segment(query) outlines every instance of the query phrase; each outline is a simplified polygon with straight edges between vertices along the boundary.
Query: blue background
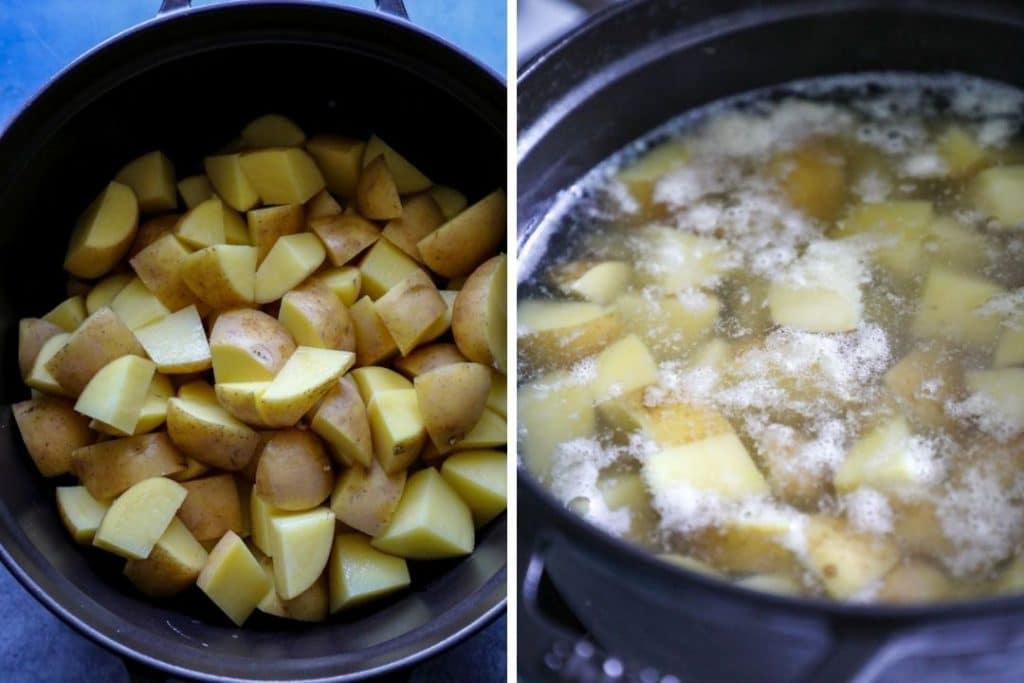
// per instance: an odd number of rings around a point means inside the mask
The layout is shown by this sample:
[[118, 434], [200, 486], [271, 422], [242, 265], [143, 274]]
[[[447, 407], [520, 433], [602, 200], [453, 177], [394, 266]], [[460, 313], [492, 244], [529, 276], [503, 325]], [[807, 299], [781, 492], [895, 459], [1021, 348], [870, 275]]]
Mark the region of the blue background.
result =
[[[0, 131], [24, 102], [67, 64], [94, 45], [139, 22], [154, 17], [160, 0], [0, 0]], [[36, 601], [0, 565], [0, 682], [13, 683], [44, 681], [71, 683], [78, 681], [128, 681], [127, 674], [120, 660], [65, 626]], [[502, 75], [506, 71], [506, 10], [504, 0], [404, 0], [412, 21], [464, 49]], [[412, 681], [500, 681], [505, 679], [505, 617], [465, 643], [416, 668]], [[371, 9], [373, 0], [350, 0], [335, 3]], [[210, 0], [194, 0], [193, 6], [215, 4]]]

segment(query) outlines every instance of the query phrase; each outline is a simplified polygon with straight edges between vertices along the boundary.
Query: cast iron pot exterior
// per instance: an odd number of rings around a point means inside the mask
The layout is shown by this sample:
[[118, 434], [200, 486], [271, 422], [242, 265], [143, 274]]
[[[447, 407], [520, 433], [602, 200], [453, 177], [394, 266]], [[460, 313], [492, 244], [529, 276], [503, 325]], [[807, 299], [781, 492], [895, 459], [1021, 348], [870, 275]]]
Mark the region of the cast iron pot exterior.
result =
[[52, 482], [38, 476], [18, 436], [8, 405], [28, 397], [15, 364], [18, 318], [42, 314], [65, 296], [61, 262], [74, 218], [126, 160], [157, 148], [166, 151], [177, 164], [179, 178], [200, 171], [202, 156], [228, 142], [253, 116], [272, 111], [292, 117], [307, 131], [366, 136], [376, 131], [417, 161], [431, 177], [479, 197], [505, 182], [506, 90], [500, 78], [448, 44], [403, 21], [375, 13], [310, 3], [254, 2], [174, 12], [123, 33], [84, 56], [51, 82], [13, 121], [0, 140], [0, 419], [0, 558], [27, 589], [70, 625], [116, 652], [175, 675], [213, 680], [353, 680], [403, 667], [442, 650], [488, 623], [505, 608], [506, 523], [504, 515], [483, 530], [473, 556], [450, 562], [411, 564], [414, 590], [382, 604], [317, 625], [288, 624], [256, 614], [239, 630], [200, 595], [153, 603], [134, 593], [120, 575], [122, 562], [99, 552], [76, 548], [56, 515]]
[[[533, 61], [519, 79], [518, 212], [520, 259], [530, 263], [539, 223], [561, 192], [613, 152], [684, 111], [724, 97], [808, 77], [870, 71], [963, 72], [1024, 87], [1024, 8], [1017, 2], [795, 2], [640, 0], [604, 11]], [[887, 669], [886, 680], [918, 680], [939, 669], [952, 680], [1020, 680], [1024, 675], [1024, 596], [968, 603], [904, 608], [847, 605], [757, 593], [660, 562], [647, 553], [594, 529], [566, 510], [521, 467], [519, 477], [520, 668], [525, 672], [550, 676], [556, 667], [568, 681], [603, 662], [585, 646], [573, 655], [571, 646], [582, 628], [603, 649], [636, 671], [645, 666], [700, 683], [875, 680]], [[548, 608], [557, 593], [579, 623], [559, 622]]]

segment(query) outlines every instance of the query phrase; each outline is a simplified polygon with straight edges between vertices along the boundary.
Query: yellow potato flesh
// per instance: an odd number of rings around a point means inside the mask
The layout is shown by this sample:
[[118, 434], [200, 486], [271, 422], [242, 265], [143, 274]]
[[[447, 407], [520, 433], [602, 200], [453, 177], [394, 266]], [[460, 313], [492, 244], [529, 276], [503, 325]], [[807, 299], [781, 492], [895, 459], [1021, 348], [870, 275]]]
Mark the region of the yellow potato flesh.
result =
[[176, 448], [165, 433], [157, 433], [106, 441], [78, 448], [73, 452], [72, 461], [73, 471], [94, 498], [101, 500], [107, 500], [119, 495], [139, 482], [154, 477], [170, 476], [185, 470], [185, 458]]
[[174, 231], [178, 238], [190, 247], [198, 249], [225, 242], [224, 217], [224, 208], [221, 199], [214, 197], [204, 201], [184, 214], [175, 227]]
[[367, 404], [375, 394], [384, 391], [404, 389], [413, 389], [413, 383], [401, 375], [391, 369], [377, 366], [373, 367], [358, 368], [352, 371], [351, 377], [355, 382], [363, 402]]
[[394, 178], [397, 190], [402, 194], [409, 194], [426, 190], [432, 185], [431, 181], [403, 156], [376, 135], [372, 135], [366, 145], [362, 160], [362, 167], [368, 167], [377, 157], [382, 157], [390, 172]]
[[506, 375], [500, 372], [494, 371], [492, 374], [492, 380], [487, 400], [486, 407], [502, 417], [507, 419], [507, 380]]
[[113, 310], [104, 306], [88, 317], [82, 324], [46, 362], [46, 369], [56, 381], [74, 395], [80, 394], [90, 379], [104, 366], [116, 358], [130, 354], [143, 356], [145, 352], [132, 332]]
[[132, 355], [128, 355], [117, 359], [105, 366], [89, 381], [75, 405], [75, 411], [101, 421], [128, 434], [134, 432], [154, 374], [157, 367], [152, 361]]
[[299, 346], [292, 355], [264, 393], [257, 398], [257, 409], [264, 422], [269, 425], [282, 427], [294, 425], [334, 384], [354, 362], [355, 356], [350, 352]]
[[206, 550], [179, 519], [174, 518], [147, 558], [142, 560], [132, 559], [127, 562], [124, 569], [124, 574], [141, 593], [152, 597], [164, 597], [178, 594], [195, 583], [209, 556]]
[[340, 214], [317, 218], [310, 221], [310, 228], [322, 241], [326, 248], [328, 257], [332, 265], [341, 266], [351, 261], [361, 253], [379, 240], [381, 232], [376, 225], [358, 215], [350, 214]]
[[471, 553], [474, 547], [474, 530], [472, 516], [469, 508], [434, 468], [426, 468], [409, 477], [401, 500], [387, 528], [372, 540], [373, 547], [390, 554], [411, 559], [435, 559], [465, 555]]
[[406, 355], [417, 346], [438, 335], [433, 329], [436, 323], [445, 316], [447, 306], [430, 277], [424, 271], [417, 269], [391, 288], [375, 302], [376, 311], [402, 354]]
[[163, 319], [139, 329], [135, 333], [146, 352], [162, 373], [186, 373], [207, 370], [212, 366], [211, 354], [204, 327], [194, 304], [168, 316]]
[[258, 264], [262, 262], [280, 236], [298, 233], [303, 229], [305, 222], [304, 209], [302, 205], [294, 204], [274, 206], [250, 210], [246, 215], [247, 229], [247, 242], [258, 249]]
[[215, 402], [211, 402], [173, 398], [168, 401], [167, 423], [168, 433], [173, 441], [184, 453], [205, 464], [231, 471], [243, 469], [255, 454], [260, 440], [259, 435], [244, 423], [234, 418]]
[[315, 135], [306, 142], [306, 149], [314, 159], [322, 172], [328, 189], [332, 192], [347, 198], [354, 196], [361, 169], [363, 155], [366, 145], [364, 141], [333, 135]]
[[468, 362], [467, 358], [461, 354], [455, 344], [445, 343], [435, 343], [419, 347], [407, 356], [394, 360], [394, 368], [410, 379], [430, 371], [450, 364]]
[[47, 394], [64, 395], [71, 395], [71, 392], [61, 385], [48, 368], [50, 362], [66, 345], [72, 335], [68, 333], [61, 333], [53, 336], [45, 341], [37, 354], [31, 370], [25, 378], [26, 385], [34, 389]]
[[255, 303], [268, 303], [282, 297], [285, 293], [294, 288], [319, 268], [326, 255], [323, 244], [315, 235], [307, 233], [287, 235], [278, 239], [264, 261], [260, 265], [256, 273], [255, 292]]
[[614, 309], [587, 302], [545, 301], [521, 301], [518, 308], [517, 331], [519, 350], [531, 362], [541, 365], [567, 365], [600, 351], [620, 335], [622, 326]]
[[247, 124], [241, 132], [242, 143], [249, 148], [281, 147], [300, 146], [305, 142], [305, 134], [299, 126], [285, 116], [277, 114], [268, 114], [257, 118]]
[[177, 188], [187, 208], [191, 209], [204, 201], [213, 197], [214, 193], [213, 187], [208, 177], [204, 174], [186, 177], [178, 182]]
[[506, 509], [507, 466], [505, 453], [496, 451], [474, 450], [457, 453], [446, 459], [441, 469], [442, 476], [469, 507], [476, 525], [481, 527]]
[[1003, 166], [987, 169], [978, 174], [974, 181], [972, 189], [976, 205], [981, 212], [991, 217], [997, 227], [1020, 229], [1024, 224], [1024, 164], [1013, 166]]
[[368, 467], [356, 465], [349, 468], [339, 477], [330, 500], [331, 509], [340, 522], [371, 536], [376, 536], [388, 525], [401, 498], [405, 486], [407, 475], [405, 469], [388, 475], [377, 461], [373, 460]]
[[282, 299], [278, 319], [299, 345], [340, 350], [355, 351], [356, 345], [355, 331], [347, 309], [331, 291], [314, 279], [300, 288], [286, 293]]
[[65, 270], [78, 277], [90, 279], [104, 275], [121, 259], [130, 247], [138, 226], [138, 203], [131, 188], [118, 182], [111, 182], [95, 201], [90, 205], [79, 219], [72, 234], [64, 263]]
[[218, 401], [214, 387], [201, 378], [184, 383], [179, 386], [175, 395], [179, 398], [184, 400], [195, 401], [217, 404]]
[[450, 450], [458, 451], [464, 450], [494, 448], [504, 446], [507, 442], [507, 423], [504, 418], [492, 410], [485, 408], [479, 420], [465, 436], [447, 449], [441, 450], [441, 454]]
[[373, 455], [370, 427], [365, 406], [355, 383], [350, 376], [341, 378], [337, 384], [326, 394], [314, 413], [310, 426], [315, 433], [327, 442], [333, 455], [343, 464], [359, 463], [365, 467], [370, 467]]
[[257, 254], [256, 248], [242, 245], [215, 245], [195, 252], [187, 256], [181, 264], [181, 276], [193, 295], [209, 306], [219, 310], [252, 304], [255, 296], [255, 285]]
[[146, 286], [140, 279], [136, 278], [122, 289], [110, 303], [110, 307], [124, 323], [127, 327], [133, 331], [160, 319], [167, 315], [170, 311]]
[[468, 202], [464, 194], [453, 188], [441, 185], [435, 185], [430, 188], [429, 192], [437, 204], [446, 220], [452, 218], [466, 208]]
[[307, 230], [311, 228], [310, 224], [313, 219], [342, 214], [342, 207], [330, 192], [326, 189], [320, 192], [308, 201], [305, 205], [305, 212], [307, 224]]
[[274, 318], [260, 311], [242, 309], [222, 313], [217, 319], [210, 334], [210, 343], [214, 375], [217, 382], [271, 381], [295, 350], [295, 344], [285, 328]]
[[95, 499], [84, 486], [64, 486], [56, 488], [56, 495], [58, 512], [62, 521], [76, 542], [80, 544], [91, 544], [95, 534], [110, 506], [109, 502]]
[[808, 526], [806, 562], [809, 568], [822, 582], [827, 593], [833, 598], [846, 599], [880, 579], [899, 561], [899, 549], [891, 539], [853, 532], [842, 521], [816, 515]]
[[[182, 264], [191, 252], [173, 234], [165, 234], [140, 251], [131, 259], [130, 264], [144, 285], [172, 312], [194, 303], [194, 296], [182, 278]], [[108, 301], [114, 301], [115, 296]]]
[[227, 532], [213, 549], [196, 582], [199, 588], [237, 625], [241, 626], [273, 585], [258, 562], [238, 535], [233, 532]]
[[441, 225], [445, 220], [444, 215], [431, 195], [427, 194], [421, 194], [410, 198], [402, 204], [402, 215], [388, 222], [381, 234], [410, 257], [417, 261], [421, 261], [417, 245], [420, 240]]
[[89, 429], [88, 419], [75, 411], [69, 401], [44, 395], [11, 405], [11, 411], [30, 457], [41, 474], [46, 477], [58, 476], [72, 471], [74, 451], [91, 443], [95, 439]]
[[351, 306], [349, 311], [355, 331], [356, 341], [357, 365], [362, 366], [371, 366], [386, 360], [398, 352], [398, 348], [376, 310], [374, 303], [369, 296], [364, 296]]
[[507, 262], [504, 255], [499, 255], [483, 263], [473, 272], [457, 295], [453, 309], [451, 327], [459, 350], [471, 360], [505, 370], [507, 363], [507, 303], [506, 298]]
[[383, 239], [377, 241], [360, 262], [359, 268], [361, 273], [362, 291], [376, 301], [400, 282], [417, 272], [421, 272], [420, 266], [389, 241]]
[[44, 315], [42, 319], [54, 324], [66, 332], [74, 332], [86, 318], [88, 313], [85, 301], [82, 296], [74, 296], [63, 301]]
[[217, 400], [225, 410], [238, 419], [250, 425], [260, 427], [265, 426], [256, 406], [256, 399], [269, 387], [270, 382], [245, 382], [227, 383], [221, 382], [214, 385]]
[[598, 402], [621, 395], [656, 382], [658, 378], [658, 367], [646, 346], [636, 335], [631, 334], [605, 348], [598, 356], [596, 362], [597, 377], [593, 384], [594, 395]]
[[160, 151], [153, 151], [126, 164], [115, 177], [116, 181], [131, 187], [137, 199], [139, 211], [146, 213], [154, 213], [176, 209], [177, 204], [174, 167], [169, 158]]
[[995, 342], [1001, 332], [1001, 321], [998, 315], [986, 315], [981, 309], [989, 299], [1006, 291], [993, 282], [980, 278], [962, 274], [939, 267], [929, 270], [911, 327], [914, 336], [925, 338], [941, 338], [975, 347], [984, 347]]
[[412, 389], [380, 391], [369, 400], [367, 408], [375, 454], [383, 469], [390, 473], [406, 468], [418, 457], [426, 438], [425, 426], [419, 408], [416, 391]]
[[278, 595], [284, 599], [291, 599], [302, 593], [314, 583], [326, 567], [330, 554], [335, 528], [335, 516], [328, 508], [318, 508], [307, 512], [290, 513], [271, 516], [269, 520], [269, 541], [274, 562], [274, 582]]
[[107, 306], [122, 289], [134, 279], [131, 273], [119, 273], [105, 278], [94, 286], [89, 292], [85, 299], [87, 315], [90, 315], [100, 308]]
[[368, 218], [376, 220], [388, 220], [402, 216], [402, 207], [398, 191], [394, 180], [383, 159], [377, 158], [363, 169], [357, 183], [355, 200], [355, 204], [360, 214]]
[[380, 598], [407, 587], [411, 582], [406, 560], [379, 551], [372, 546], [367, 538], [359, 534], [341, 534], [336, 537], [329, 564], [330, 600], [330, 611], [333, 613]]
[[550, 471], [552, 461], [558, 444], [578, 438], [589, 438], [595, 434], [597, 427], [597, 417], [590, 384], [577, 382], [567, 371], [545, 375], [533, 383], [524, 385], [518, 393], [519, 432], [522, 456], [528, 467], [544, 481]]
[[128, 559], [146, 559], [157, 542], [167, 529], [188, 493], [181, 485], [166, 478], [158, 477], [139, 482], [120, 495], [111, 505], [94, 537], [93, 545]]
[[227, 244], [233, 245], [250, 246], [250, 238], [247, 224], [245, 218], [238, 212], [228, 207], [224, 207], [224, 218], [225, 240]]
[[243, 171], [239, 154], [227, 154], [207, 157], [204, 162], [205, 172], [218, 196], [233, 209], [237, 211], [247, 211], [259, 203], [260, 197], [253, 185]]
[[472, 205], [419, 241], [417, 245], [421, 258], [433, 272], [449, 278], [469, 274], [484, 261], [494, 255], [506, 237], [506, 199], [504, 191], [498, 190]]
[[303, 204], [314, 195], [325, 187], [324, 179], [312, 158], [304, 150], [295, 148], [273, 148], [243, 154], [240, 161], [242, 169], [254, 189], [265, 204]]

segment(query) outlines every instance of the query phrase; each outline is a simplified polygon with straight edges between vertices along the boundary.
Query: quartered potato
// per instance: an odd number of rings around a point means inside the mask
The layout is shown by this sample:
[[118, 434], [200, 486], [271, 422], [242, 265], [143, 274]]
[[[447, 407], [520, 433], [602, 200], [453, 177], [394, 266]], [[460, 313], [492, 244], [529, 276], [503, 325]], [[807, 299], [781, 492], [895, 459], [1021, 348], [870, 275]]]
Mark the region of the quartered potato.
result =
[[272, 113], [250, 119], [234, 142], [176, 173], [174, 161], [158, 149], [128, 161], [79, 218], [66, 251], [67, 298], [18, 323], [17, 363], [31, 396], [11, 407], [29, 459], [44, 477], [64, 477], [54, 495], [58, 513], [72, 541], [122, 557], [125, 589], [161, 601], [198, 589], [238, 627], [256, 610], [273, 617], [311, 623], [407, 589], [412, 581], [406, 560], [465, 556], [475, 546], [475, 529], [504, 511], [505, 423], [505, 257], [497, 252], [505, 239], [505, 193], [468, 197], [452, 186], [435, 186], [425, 172], [440, 163], [406, 155], [376, 135], [367, 140], [307, 131], [286, 116]]

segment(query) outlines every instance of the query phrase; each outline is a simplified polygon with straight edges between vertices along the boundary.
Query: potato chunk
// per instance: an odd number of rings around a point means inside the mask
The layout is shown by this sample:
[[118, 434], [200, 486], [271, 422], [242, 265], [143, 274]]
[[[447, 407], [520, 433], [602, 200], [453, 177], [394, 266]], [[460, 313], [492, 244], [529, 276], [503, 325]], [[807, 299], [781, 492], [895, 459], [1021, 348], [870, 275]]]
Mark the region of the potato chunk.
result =
[[104, 275], [119, 262], [131, 245], [137, 231], [139, 209], [137, 200], [131, 188], [118, 182], [111, 182], [78, 219], [70, 240], [64, 263], [65, 270], [78, 277], [90, 279]]
[[444, 317], [447, 307], [432, 280], [424, 271], [417, 269], [397, 283], [375, 302], [376, 311], [403, 356], [421, 344], [432, 339], [437, 334], [432, 334], [438, 320]]
[[166, 433], [162, 432], [100, 442], [75, 449], [72, 455], [72, 469], [92, 496], [99, 500], [107, 500], [119, 495], [139, 482], [153, 477], [172, 476], [185, 470], [185, 458], [168, 437]]
[[124, 574], [136, 587], [142, 593], [151, 597], [167, 597], [182, 592], [195, 583], [208, 558], [208, 553], [179, 519], [173, 519], [167, 529], [157, 542], [149, 556], [143, 560], [131, 559], [125, 564]]
[[418, 376], [414, 382], [420, 412], [427, 432], [435, 447], [442, 453], [447, 452], [477, 424], [485, 409], [492, 375], [486, 366], [476, 363], [458, 363], [445, 366]]
[[356, 351], [356, 340], [355, 329], [347, 308], [325, 285], [314, 279], [287, 293], [282, 298], [278, 319], [289, 332], [298, 345], [350, 351]]
[[542, 301], [522, 301], [518, 307], [517, 334], [520, 351], [530, 361], [544, 366], [569, 364], [600, 351], [620, 336], [622, 328], [618, 317], [613, 309], [582, 302]]
[[256, 189], [243, 170], [239, 153], [206, 157], [204, 161], [205, 171], [218, 196], [233, 209], [237, 211], [247, 211], [260, 203], [260, 197]]
[[281, 114], [267, 114], [250, 121], [241, 131], [242, 142], [246, 147], [253, 148], [280, 147], [301, 147], [307, 138], [301, 128], [291, 120]]
[[58, 512], [63, 523], [78, 544], [91, 544], [95, 534], [110, 506], [108, 502], [95, 499], [84, 486], [64, 486], [56, 488], [56, 493]]
[[355, 331], [356, 341], [357, 365], [362, 366], [371, 366], [386, 360], [392, 356], [398, 353], [398, 348], [390, 333], [380, 317], [373, 302], [369, 296], [364, 296], [349, 309]]
[[156, 367], [152, 361], [133, 355], [119, 357], [102, 368], [89, 382], [83, 390], [75, 405], [75, 411], [101, 421], [127, 434], [133, 433], [139, 419]]
[[842, 464], [836, 472], [834, 483], [837, 491], [843, 493], [852, 491], [862, 486], [897, 494], [912, 494], [941, 479], [942, 471], [938, 463], [933, 461], [930, 453], [920, 441], [915, 440], [904, 418], [896, 417], [880, 424], [856, 441], [848, 451]]
[[635, 335], [631, 334], [608, 346], [597, 356], [596, 363], [597, 376], [593, 383], [594, 396], [598, 402], [624, 394], [656, 382], [658, 378], [657, 366], [645, 344]]
[[982, 307], [993, 297], [1005, 291], [996, 284], [981, 278], [958, 273], [934, 266], [928, 273], [911, 329], [916, 337], [945, 339], [975, 347], [983, 347], [995, 342], [999, 336], [1001, 322], [999, 316], [986, 314]]
[[20, 373], [23, 379], [28, 377], [42, 348], [47, 341], [55, 336], [62, 334], [62, 328], [51, 322], [37, 318], [24, 318], [19, 321], [18, 346], [18, 361]]
[[588, 438], [594, 435], [597, 429], [597, 420], [591, 384], [577, 381], [567, 371], [547, 374], [534, 382], [520, 387], [518, 394], [518, 434], [521, 456], [531, 472], [543, 481], [548, 477], [554, 455], [559, 444], [578, 438]]
[[366, 145], [362, 160], [362, 165], [364, 169], [379, 157], [382, 157], [389, 171], [393, 175], [398, 192], [405, 194], [420, 192], [427, 189], [431, 186], [431, 181], [403, 156], [376, 135], [372, 135]]
[[330, 611], [333, 613], [383, 597], [408, 586], [411, 582], [406, 560], [378, 551], [367, 538], [359, 534], [340, 534], [335, 540], [329, 563], [330, 591]]
[[43, 316], [43, 320], [52, 323], [56, 325], [66, 332], [74, 332], [81, 324], [85, 319], [87, 315], [87, 309], [84, 301], [81, 296], [73, 296], [63, 301]]
[[[191, 252], [172, 234], [165, 234], [135, 255], [130, 263], [141, 281], [169, 311], [176, 311], [193, 303], [196, 299], [182, 277], [182, 265]], [[116, 295], [109, 300], [116, 299]]]
[[174, 228], [175, 235], [187, 245], [193, 248], [198, 249], [225, 242], [224, 207], [220, 198], [214, 197], [199, 204], [184, 214]]
[[106, 277], [95, 285], [86, 296], [85, 301], [87, 315], [91, 315], [104, 306], [108, 306], [118, 293], [134, 279], [132, 273], [117, 273]]
[[997, 227], [1006, 228], [1021, 228], [1024, 224], [1024, 164], [1015, 166], [1003, 166], [987, 169], [976, 176], [972, 188], [975, 204], [980, 211], [991, 218]]
[[184, 178], [177, 183], [177, 189], [186, 207], [190, 209], [210, 198], [214, 197], [214, 192], [213, 187], [208, 177], [204, 174], [199, 174]]
[[314, 278], [333, 292], [346, 307], [351, 308], [357, 300], [362, 286], [360, 270], [351, 266], [330, 269], [322, 271]]
[[168, 403], [167, 420], [168, 432], [172, 440], [184, 453], [205, 464], [222, 469], [233, 471], [243, 469], [255, 454], [260, 441], [259, 435], [244, 423], [236, 419], [215, 402], [171, 398]]
[[219, 540], [227, 531], [242, 532], [242, 522], [241, 503], [234, 477], [228, 474], [222, 474], [186, 481], [181, 484], [187, 490], [187, 497], [178, 511], [177, 516], [197, 541]]
[[390, 554], [413, 559], [434, 559], [466, 555], [472, 552], [474, 545], [474, 532], [472, 516], [469, 508], [452, 489], [434, 468], [426, 468], [409, 477], [401, 500], [387, 528], [371, 541], [373, 547]]
[[611, 304], [627, 287], [632, 277], [632, 267], [627, 263], [619, 261], [593, 262], [577, 262], [569, 264], [557, 271], [555, 278], [556, 284], [565, 294], [603, 305]]
[[309, 227], [324, 242], [331, 265], [340, 266], [348, 263], [365, 250], [378, 241], [382, 232], [376, 225], [358, 215], [340, 214], [313, 219]]
[[118, 497], [111, 505], [94, 537], [93, 545], [128, 559], [143, 559], [147, 558], [174, 518], [175, 514], [188, 493], [181, 485], [166, 478], [157, 477], [144, 480], [134, 485]]
[[72, 335], [67, 333], [60, 333], [51, 337], [44, 342], [39, 350], [28, 374], [25, 378], [26, 385], [39, 393], [63, 396], [73, 396], [72, 392], [59, 383], [50, 370], [49, 365], [52, 360], [66, 345]]
[[327, 190], [346, 198], [354, 197], [361, 169], [366, 142], [336, 135], [320, 134], [309, 139], [306, 144], [306, 149], [315, 160], [325, 179]]
[[72, 471], [72, 452], [93, 442], [93, 436], [88, 426], [88, 419], [76, 412], [68, 401], [58, 398], [42, 396], [17, 403], [10, 408], [28, 452], [40, 473], [46, 477], [58, 476]]
[[411, 379], [430, 371], [450, 364], [468, 362], [467, 358], [460, 353], [456, 345], [448, 343], [433, 343], [418, 348], [408, 355], [395, 360], [393, 364], [394, 368]]
[[717, 296], [699, 291], [689, 291], [684, 294], [653, 298], [638, 294], [628, 293], [618, 297], [614, 303], [614, 308], [623, 329], [627, 329], [640, 336], [657, 358], [676, 358], [682, 353], [696, 346], [713, 332], [722, 308], [721, 302]]
[[307, 510], [318, 505], [328, 497], [334, 484], [334, 476], [329, 459], [319, 439], [307, 431], [287, 430], [275, 433], [268, 439], [259, 456], [254, 491], [266, 503], [282, 510], [295, 511]]
[[468, 200], [463, 193], [451, 187], [440, 185], [434, 185], [430, 188], [429, 193], [433, 198], [437, 204], [445, 218], [449, 220], [464, 210], [468, 204]]
[[900, 552], [893, 541], [851, 531], [841, 520], [821, 516], [811, 518], [807, 531], [807, 566], [822, 583], [830, 596], [839, 599], [848, 599], [886, 575], [898, 562]]
[[219, 314], [210, 334], [210, 345], [214, 375], [217, 383], [234, 382], [271, 381], [295, 350], [295, 344], [285, 328], [274, 318], [260, 311], [248, 309], [239, 309]]
[[965, 374], [965, 384], [973, 399], [980, 403], [983, 411], [979, 418], [979, 423], [984, 430], [1004, 441], [1024, 432], [1024, 368], [1001, 368], [1003, 369], [970, 371]]
[[397, 218], [390, 220], [381, 233], [386, 238], [409, 256], [418, 262], [422, 262], [417, 245], [420, 240], [441, 225], [445, 220], [444, 215], [432, 196], [428, 194], [421, 194], [408, 198], [402, 205], [402, 214]]
[[367, 467], [355, 465], [346, 470], [338, 479], [330, 500], [330, 506], [338, 520], [352, 528], [372, 536], [377, 536], [388, 525], [401, 498], [405, 486], [407, 474], [404, 469], [391, 474], [386, 473], [375, 459]]
[[402, 215], [402, 207], [395, 181], [382, 158], [376, 158], [362, 170], [357, 183], [355, 200], [360, 214], [368, 218], [378, 220], [387, 220], [397, 218]]
[[667, 292], [676, 292], [710, 285], [717, 281], [733, 267], [725, 243], [716, 239], [696, 235], [663, 225], [652, 225], [641, 229], [636, 235], [636, 280], [640, 285], [657, 287]]
[[237, 625], [241, 626], [273, 585], [240, 537], [233, 532], [227, 532], [213, 549], [196, 582], [199, 588]]
[[730, 432], [686, 444], [667, 448], [649, 457], [643, 466], [644, 477], [656, 500], [661, 496], [670, 504], [675, 489], [682, 487], [716, 495], [726, 499], [740, 499], [748, 496], [766, 495], [769, 491], [768, 484], [754, 463], [743, 444], [734, 433]]
[[89, 316], [67, 341], [46, 363], [46, 368], [61, 386], [77, 396], [97, 372], [111, 361], [126, 355], [144, 356], [145, 352], [132, 332], [110, 308], [104, 307]]
[[335, 515], [327, 508], [317, 508], [305, 512], [287, 513], [269, 517], [269, 541], [272, 551], [274, 571], [274, 584], [278, 594], [283, 599], [291, 599], [308, 589], [323, 572], [329, 559], [335, 528]]
[[177, 205], [174, 167], [171, 161], [163, 152], [153, 151], [137, 158], [125, 165], [115, 176], [115, 180], [130, 187], [136, 196], [139, 210], [144, 213], [156, 213], [175, 209]]
[[314, 195], [325, 187], [324, 179], [312, 158], [304, 150], [296, 148], [272, 148], [242, 154], [240, 161], [242, 170], [264, 204], [272, 205], [291, 204], [303, 204]]
[[373, 457], [370, 427], [364, 402], [354, 381], [349, 375], [341, 378], [338, 382], [324, 397], [315, 411], [310, 425], [312, 430], [327, 442], [333, 455], [343, 464], [350, 465], [357, 463], [365, 467], [370, 467]]
[[265, 424], [278, 427], [292, 426], [314, 406], [319, 400], [353, 364], [355, 356], [350, 352], [299, 346], [264, 392], [257, 399], [257, 409]]
[[258, 252], [257, 263], [262, 263], [274, 245], [280, 237], [297, 233], [302, 231], [305, 224], [304, 207], [299, 204], [288, 204], [250, 210], [246, 215], [248, 243], [257, 248]]
[[420, 411], [416, 391], [412, 389], [404, 389], [378, 392], [368, 401], [367, 408], [375, 454], [385, 471], [391, 473], [408, 467], [418, 457], [426, 438], [426, 433], [422, 415]]
[[845, 159], [838, 146], [826, 140], [813, 139], [803, 143], [797, 148], [772, 161], [770, 167], [772, 174], [778, 178], [783, 192], [791, 205], [817, 220], [828, 222], [835, 220], [846, 197], [846, 184]]
[[282, 297], [285, 293], [294, 288], [319, 268], [326, 256], [324, 246], [316, 236], [308, 233], [281, 236], [256, 271], [255, 286], [255, 303], [269, 303]]
[[195, 306], [192, 305], [151, 324], [136, 330], [136, 336], [160, 371], [166, 373], [187, 373], [208, 370], [212, 365], [211, 353], [203, 325]]
[[913, 419], [927, 426], [940, 427], [948, 423], [949, 419], [945, 412], [945, 403], [960, 394], [963, 382], [958, 365], [947, 357], [948, 352], [940, 347], [931, 349], [920, 349], [910, 352], [885, 373], [883, 380], [885, 385], [897, 398]]
[[391, 243], [385, 239], [377, 241], [365, 255], [359, 265], [363, 291], [375, 300], [380, 298], [400, 282], [414, 273], [421, 271], [420, 266]]
[[460, 351], [472, 360], [504, 371], [507, 365], [507, 263], [505, 255], [501, 254], [490, 259], [475, 269], [458, 293], [454, 303], [451, 324], [454, 337]]
[[862, 301], [860, 286], [866, 275], [855, 251], [841, 242], [818, 242], [811, 245], [802, 257], [781, 277], [773, 281], [768, 293], [768, 305], [773, 320], [776, 324], [812, 332], [839, 332], [855, 329], [861, 321]]
[[503, 190], [497, 190], [466, 209], [419, 241], [417, 247], [424, 263], [435, 273], [450, 278], [468, 274], [487, 259], [495, 254], [506, 237], [506, 197]]
[[476, 526], [482, 526], [493, 519], [505, 510], [507, 478], [506, 455], [498, 451], [475, 450], [459, 452], [446, 459], [441, 469], [442, 476], [471, 509]]

